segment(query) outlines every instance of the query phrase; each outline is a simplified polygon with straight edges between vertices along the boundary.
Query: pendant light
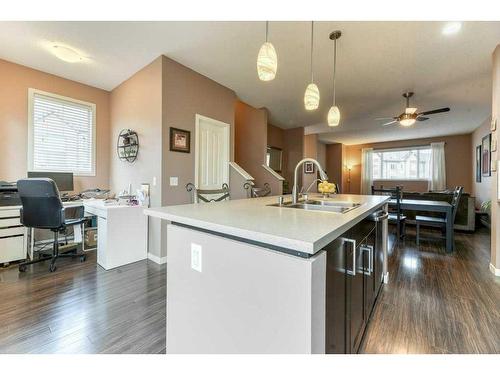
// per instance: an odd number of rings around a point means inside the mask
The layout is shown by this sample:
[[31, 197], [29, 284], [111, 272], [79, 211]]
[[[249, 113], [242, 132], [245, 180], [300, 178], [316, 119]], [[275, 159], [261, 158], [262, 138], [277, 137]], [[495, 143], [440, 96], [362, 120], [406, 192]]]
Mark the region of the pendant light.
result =
[[334, 45], [333, 68], [333, 104], [328, 113], [327, 119], [329, 127], [335, 127], [339, 125], [340, 119], [340, 111], [336, 104], [336, 92], [335, 88], [336, 80], [335, 82], [336, 76], [336, 68], [337, 46], [337, 41], [341, 36], [341, 31], [337, 30], [330, 34], [330, 39], [334, 41]]
[[319, 106], [320, 95], [319, 90], [313, 79], [313, 51], [314, 29], [314, 23], [315, 22], [311, 21], [311, 53], [310, 60], [311, 78], [311, 82], [307, 87], [304, 96], [304, 101], [305, 109], [310, 111], [312, 110], [316, 110]]
[[272, 43], [268, 42], [268, 21], [266, 21], [266, 41], [261, 47], [258, 54], [257, 61], [257, 70], [260, 81], [270, 81], [274, 79], [276, 75], [277, 69], [277, 55], [274, 47]]

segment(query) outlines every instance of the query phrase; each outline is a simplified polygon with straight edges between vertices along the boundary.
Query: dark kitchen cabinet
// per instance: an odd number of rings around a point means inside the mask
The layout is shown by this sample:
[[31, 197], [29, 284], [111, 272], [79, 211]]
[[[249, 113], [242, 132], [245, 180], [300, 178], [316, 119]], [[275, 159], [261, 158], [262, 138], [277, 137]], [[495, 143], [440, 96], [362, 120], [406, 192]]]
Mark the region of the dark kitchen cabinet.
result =
[[326, 332], [325, 353], [345, 353], [349, 351], [347, 349], [346, 324], [345, 320], [346, 316], [346, 267], [347, 255], [344, 246], [344, 239], [338, 239], [328, 245], [326, 272], [326, 312], [325, 316], [326, 320], [325, 325]]
[[[325, 349], [326, 353], [357, 353], [380, 287], [379, 272], [382, 276], [383, 257], [380, 226], [381, 224], [370, 219], [366, 219], [355, 226], [325, 248], [327, 252], [326, 287], [326, 345]], [[376, 259], [378, 255], [382, 256], [381, 261]]]
[[363, 315], [365, 322], [367, 322], [371, 313], [372, 308], [375, 301], [376, 293], [376, 287], [374, 271], [375, 252], [376, 242], [376, 233], [375, 229], [366, 237], [365, 243], [360, 246], [360, 251], [363, 257], [361, 272], [363, 275], [363, 309], [364, 313]]
[[387, 226], [387, 222], [381, 221], [376, 222], [375, 240], [374, 259], [374, 276], [375, 290], [375, 294], [378, 295], [383, 282], [383, 274], [384, 254], [383, 252], [384, 242], [388, 239], [383, 237], [384, 230], [383, 226]]

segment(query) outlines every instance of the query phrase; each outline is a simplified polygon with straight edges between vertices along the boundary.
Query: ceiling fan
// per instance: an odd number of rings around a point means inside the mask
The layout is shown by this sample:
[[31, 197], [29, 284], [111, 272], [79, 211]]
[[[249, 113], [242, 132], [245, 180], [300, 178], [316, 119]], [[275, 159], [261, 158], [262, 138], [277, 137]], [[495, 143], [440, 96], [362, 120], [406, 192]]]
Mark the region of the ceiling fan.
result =
[[381, 125], [384, 126], [388, 126], [399, 122], [400, 125], [407, 127], [413, 125], [417, 121], [424, 121], [430, 118], [424, 116], [429, 115], [451, 111], [448, 107], [417, 113], [417, 108], [411, 107], [409, 102], [411, 97], [415, 94], [412, 92], [406, 92], [402, 95], [406, 100], [406, 107], [404, 112], [398, 116], [394, 117], [389, 117], [377, 118], [374, 120], [392, 120]]

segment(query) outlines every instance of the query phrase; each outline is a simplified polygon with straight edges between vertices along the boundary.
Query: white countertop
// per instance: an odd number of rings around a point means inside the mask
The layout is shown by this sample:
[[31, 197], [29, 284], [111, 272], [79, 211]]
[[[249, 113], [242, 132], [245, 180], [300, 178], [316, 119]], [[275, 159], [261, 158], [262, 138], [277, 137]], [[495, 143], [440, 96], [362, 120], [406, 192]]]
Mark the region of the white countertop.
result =
[[[151, 216], [223, 234], [310, 254], [314, 254], [347, 230], [362, 220], [389, 200], [389, 196], [371, 196], [340, 194], [328, 200], [348, 201], [362, 204], [358, 207], [345, 213], [338, 213], [319, 211], [313, 211], [291, 208], [266, 206], [277, 202], [278, 196], [236, 200], [213, 203], [201, 203], [144, 209], [144, 214]], [[317, 198], [321, 195], [309, 194], [310, 198]], [[289, 201], [291, 197], [287, 196], [284, 201]]]

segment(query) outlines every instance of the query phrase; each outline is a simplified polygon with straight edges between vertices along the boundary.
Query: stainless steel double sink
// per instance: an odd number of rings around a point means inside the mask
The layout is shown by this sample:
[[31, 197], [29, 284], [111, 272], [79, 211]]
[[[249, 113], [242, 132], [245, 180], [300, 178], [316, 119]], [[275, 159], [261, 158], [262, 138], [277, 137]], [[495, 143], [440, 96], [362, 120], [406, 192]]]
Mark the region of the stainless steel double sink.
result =
[[292, 202], [286, 202], [280, 205], [279, 203], [268, 205], [271, 206], [276, 207], [291, 208], [308, 210], [341, 213], [345, 213], [358, 207], [362, 204], [353, 202], [345, 201], [337, 201], [315, 200], [308, 200], [304, 201], [300, 201], [293, 205]]

